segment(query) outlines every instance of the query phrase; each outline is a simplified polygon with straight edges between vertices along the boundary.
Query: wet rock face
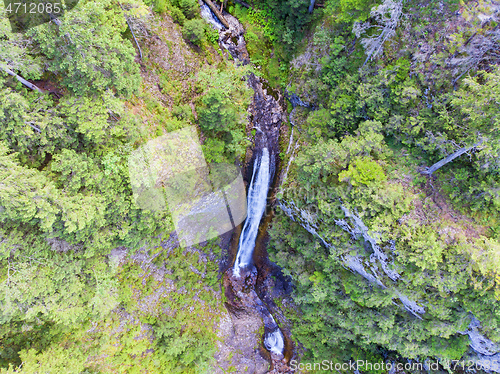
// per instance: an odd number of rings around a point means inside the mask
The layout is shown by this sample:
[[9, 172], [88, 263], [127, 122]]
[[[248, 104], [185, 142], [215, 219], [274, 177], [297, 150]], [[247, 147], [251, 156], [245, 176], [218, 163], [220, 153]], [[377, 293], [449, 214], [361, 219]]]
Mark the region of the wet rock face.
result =
[[[234, 293], [239, 297], [248, 298], [244, 295], [250, 294], [248, 293], [253, 290], [255, 286], [257, 278], [257, 270], [254, 266], [252, 269], [240, 269], [240, 277], [235, 277], [232, 271], [232, 268], [228, 269], [227, 274], [226, 272], [227, 286], [231, 287]], [[252, 306], [250, 305], [243, 305], [246, 306]]]
[[230, 53], [233, 58], [243, 65], [246, 65], [250, 63], [249, 55], [246, 47], [246, 43], [244, 37], [245, 30], [238, 20], [227, 12], [223, 12], [223, 14], [230, 26], [230, 28], [224, 30], [219, 33], [219, 44]]
[[[257, 270], [254, 266], [252, 269], [242, 269], [239, 277], [235, 277], [230, 267], [226, 273], [224, 279], [224, 284], [228, 301], [228, 309], [233, 311], [232, 318], [239, 321], [249, 315], [257, 316], [262, 322], [264, 330], [264, 338], [280, 329], [266, 306], [262, 301], [254, 290], [257, 279]], [[270, 352], [271, 370], [269, 373], [291, 373], [291, 369], [287, 366], [285, 356], [279, 353]], [[258, 345], [262, 345], [261, 341]]]
[[259, 78], [252, 74], [248, 81], [255, 93], [251, 104], [249, 110], [252, 116], [251, 126], [257, 130], [255, 148], [260, 148], [267, 147], [273, 156], [279, 154], [279, 131], [284, 115], [282, 105], [284, 105], [284, 100], [281, 94], [269, 86]]
[[293, 373], [292, 369], [287, 365], [286, 359], [282, 356], [271, 353], [272, 367], [272, 369], [267, 373], [270, 374], [289, 374]]
[[[224, 274], [224, 287], [227, 299], [226, 305], [230, 313], [231, 323], [233, 327], [233, 334], [229, 336], [226, 343], [239, 345], [243, 351], [251, 355], [250, 349], [259, 351], [261, 359], [266, 358], [266, 362], [271, 362], [271, 373], [292, 373], [283, 354], [267, 352], [262, 342], [280, 330], [268, 307], [272, 301], [268, 296], [266, 291], [265, 304], [258, 295], [255, 288], [263, 289], [259, 284], [267, 284], [266, 280], [272, 272], [251, 266], [251, 268], [242, 268], [239, 277], [234, 276], [231, 266]], [[285, 105], [283, 95], [269, 86], [266, 81], [251, 73], [247, 79], [249, 85], [254, 91], [253, 99], [249, 108], [250, 120], [247, 132], [255, 128], [254, 147], [247, 154], [247, 175], [251, 176], [254, 156], [260, 152], [254, 152], [265, 148], [269, 150], [272, 165], [270, 170], [271, 176], [275, 175], [278, 160], [280, 128], [284, 119], [284, 109]], [[250, 61], [244, 37], [245, 31], [243, 27], [236, 18], [225, 12], [223, 14], [230, 26], [229, 29], [219, 28], [219, 45], [224, 48], [239, 65], [248, 65]], [[256, 318], [260, 321], [260, 330], [264, 335], [258, 334], [257, 338], [263, 337], [258, 342], [257, 346], [248, 346], [243, 349], [243, 341], [249, 344], [251, 340], [248, 336], [249, 332], [245, 327], [250, 321]], [[263, 367], [260, 366], [237, 372], [260, 373]], [[265, 226], [261, 224], [261, 229], [265, 231]], [[268, 264], [267, 259], [262, 264]], [[283, 334], [280, 340], [283, 344]], [[262, 276], [262, 272], [269, 275]]]
[[258, 316], [242, 311], [236, 312], [232, 311], [228, 313], [221, 319], [218, 331], [218, 335], [221, 339], [217, 342], [218, 349], [214, 357], [217, 364], [210, 368], [206, 373], [215, 374], [224, 374], [229, 372], [255, 374], [264, 374], [269, 372], [269, 362], [262, 356], [260, 346], [260, 336], [259, 332], [262, 328], [262, 321]]

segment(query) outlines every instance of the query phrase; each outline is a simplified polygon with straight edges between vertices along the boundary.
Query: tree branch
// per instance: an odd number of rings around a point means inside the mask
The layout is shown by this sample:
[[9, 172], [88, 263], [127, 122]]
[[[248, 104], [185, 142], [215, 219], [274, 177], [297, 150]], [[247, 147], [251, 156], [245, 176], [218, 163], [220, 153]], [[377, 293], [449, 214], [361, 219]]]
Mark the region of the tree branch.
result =
[[38, 132], [41, 133], [41, 130], [37, 127], [32, 124], [32, 122], [26, 122], [24, 123], [28, 125]]

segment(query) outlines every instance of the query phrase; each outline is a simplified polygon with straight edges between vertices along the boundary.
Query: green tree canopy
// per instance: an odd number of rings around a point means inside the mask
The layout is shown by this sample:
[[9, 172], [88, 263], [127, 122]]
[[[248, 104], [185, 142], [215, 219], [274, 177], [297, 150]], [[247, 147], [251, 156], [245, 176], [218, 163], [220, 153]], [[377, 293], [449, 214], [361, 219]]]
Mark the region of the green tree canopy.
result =
[[101, 93], [109, 89], [119, 95], [129, 96], [137, 92], [140, 82], [140, 78], [138, 65], [134, 63], [135, 50], [130, 41], [123, 39], [121, 33], [125, 31], [127, 25], [124, 17], [117, 4], [109, 0], [105, 0], [97, 2], [80, 1], [76, 8], [64, 16], [59, 25], [51, 23], [32, 29], [32, 36], [39, 45], [41, 51], [47, 59], [49, 71], [59, 75], [63, 84], [75, 94], [84, 95], [91, 93]]

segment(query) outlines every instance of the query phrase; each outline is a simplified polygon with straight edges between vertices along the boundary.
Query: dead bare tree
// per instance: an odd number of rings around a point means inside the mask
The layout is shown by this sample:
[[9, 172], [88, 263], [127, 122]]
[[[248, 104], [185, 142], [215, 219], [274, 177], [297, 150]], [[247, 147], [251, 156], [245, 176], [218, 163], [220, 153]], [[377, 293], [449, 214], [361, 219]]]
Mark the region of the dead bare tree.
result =
[[482, 64], [497, 64], [500, 60], [500, 26], [498, 26], [500, 19], [500, 2], [488, 0], [479, 2], [476, 6], [472, 7], [465, 17], [472, 31], [472, 35], [463, 44], [458, 46], [458, 50], [448, 61], [449, 66], [454, 69], [457, 76], [452, 83], [454, 84], [465, 74], [469, 71], [477, 68]]
[[367, 57], [363, 65], [364, 66], [369, 60], [377, 57], [382, 51], [384, 43], [395, 34], [395, 30], [403, 16], [402, 7], [402, 0], [392, 1], [394, 0], [385, 0], [382, 4], [371, 9], [370, 17], [377, 22], [376, 24], [372, 24], [368, 21], [363, 23], [359, 22], [355, 22], [353, 26], [353, 32], [356, 36], [358, 38], [368, 30], [373, 28], [381, 31], [378, 35], [368, 36], [361, 39], [361, 43], [365, 50]]

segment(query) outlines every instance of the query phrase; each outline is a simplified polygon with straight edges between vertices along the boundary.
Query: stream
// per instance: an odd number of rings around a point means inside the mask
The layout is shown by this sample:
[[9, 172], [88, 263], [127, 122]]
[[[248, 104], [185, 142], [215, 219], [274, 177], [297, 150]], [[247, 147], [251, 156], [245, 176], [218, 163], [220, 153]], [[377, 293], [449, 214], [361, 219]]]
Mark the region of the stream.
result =
[[237, 255], [233, 269], [233, 275], [240, 278], [240, 270], [252, 265], [252, 259], [260, 222], [265, 211], [267, 203], [267, 196], [270, 183], [270, 160], [268, 148], [263, 148], [261, 156], [255, 159], [252, 178], [248, 191], [247, 202], [247, 216], [240, 237]]
[[[272, 364], [272, 373], [289, 373], [285, 357], [291, 355], [291, 344], [283, 333], [268, 307], [257, 294], [256, 287], [262, 290], [261, 283], [271, 273], [263, 238], [271, 216], [264, 218], [268, 203], [268, 193], [274, 189], [273, 177], [275, 174], [279, 151], [279, 136], [283, 113], [282, 106], [279, 102], [279, 93], [271, 89], [267, 83], [253, 74], [249, 74], [248, 83], [255, 93], [250, 109], [251, 115], [251, 126], [256, 129], [254, 145], [247, 154], [253, 162], [248, 162], [247, 167], [252, 170], [247, 196], [247, 217], [239, 234], [238, 246], [234, 264], [225, 274], [226, 293], [233, 304], [238, 304], [259, 314], [264, 324], [263, 344], [269, 353]], [[219, 46], [228, 53], [239, 64], [245, 65], [251, 63], [243, 36], [245, 31], [236, 18], [226, 13], [223, 14], [231, 28], [226, 29], [207, 5], [200, 1], [201, 15], [206, 21], [219, 31]], [[269, 305], [269, 296], [261, 294]]]
[[[271, 89], [267, 82], [250, 73], [248, 83], [255, 93], [251, 108], [251, 124], [257, 131], [253, 148], [249, 150], [251, 157], [247, 165], [252, 171], [247, 197], [247, 217], [239, 235], [237, 252], [233, 267], [226, 272], [225, 285], [229, 290], [227, 298], [235, 303], [250, 308], [261, 316], [264, 326], [263, 344], [269, 353], [272, 363], [271, 373], [290, 373], [291, 371], [286, 362], [290, 360], [292, 353], [292, 344], [289, 338], [289, 332], [280, 328], [269, 310], [273, 303], [269, 290], [264, 285], [269, 278], [273, 265], [267, 259], [265, 231], [273, 215], [265, 216], [269, 195], [277, 186], [273, 181], [279, 153], [279, 131], [282, 120], [283, 112], [279, 102], [282, 97], [280, 93]], [[245, 30], [236, 18], [224, 12], [223, 14], [230, 26], [229, 30], [224, 27], [207, 5], [200, 0], [201, 14], [204, 19], [219, 31], [219, 46], [230, 54], [238, 64], [249, 64], [250, 60], [243, 37]], [[494, 368], [493, 372], [500, 372], [500, 347], [480, 333], [481, 323], [471, 314], [471, 322], [467, 330], [456, 333], [469, 336], [471, 352], [466, 356], [471, 362], [480, 363], [485, 367]], [[381, 249], [377, 236], [369, 235], [368, 229], [360, 218], [342, 206], [346, 219], [335, 223], [357, 238], [361, 235], [374, 251], [370, 262], [377, 261], [383, 273], [395, 283], [401, 276], [389, 267], [389, 259]], [[332, 247], [316, 231], [317, 223], [304, 220], [308, 215], [298, 209], [292, 201], [287, 204], [278, 200], [279, 205], [284, 212], [322, 242], [325, 247]], [[346, 256], [344, 262], [347, 268], [384, 288], [386, 287], [378, 277], [377, 273], [373, 274], [365, 269], [365, 265], [358, 257]], [[425, 308], [416, 301], [396, 291], [395, 296], [406, 310], [418, 318], [425, 314]], [[293, 106], [310, 106], [292, 95], [289, 99]], [[396, 245], [392, 243], [390, 249], [393, 253]], [[272, 309], [273, 313], [278, 316], [277, 309]], [[311, 0], [311, 8], [315, 2]], [[234, 236], [238, 238], [238, 231]]]

